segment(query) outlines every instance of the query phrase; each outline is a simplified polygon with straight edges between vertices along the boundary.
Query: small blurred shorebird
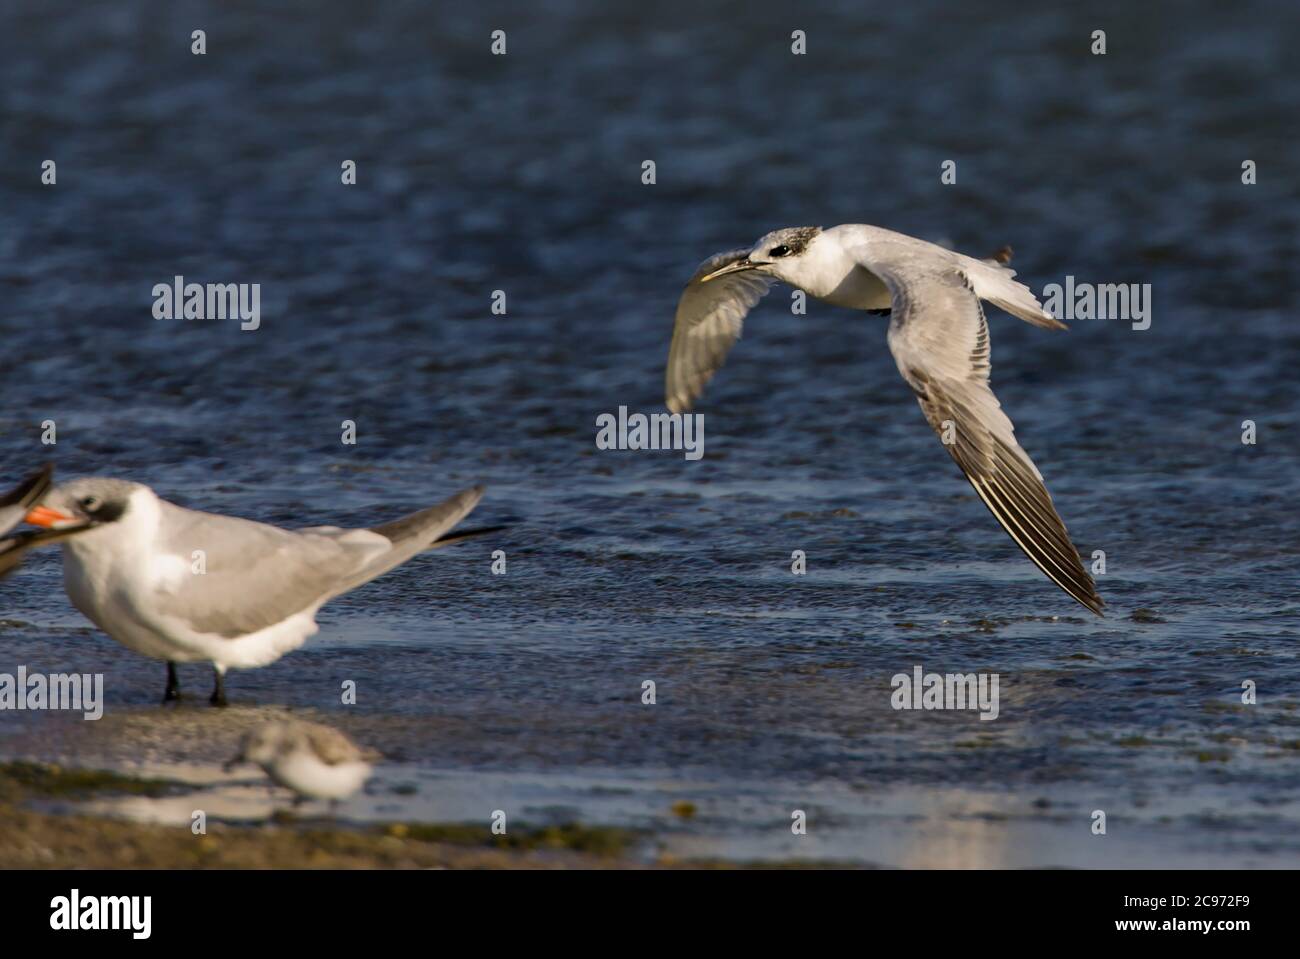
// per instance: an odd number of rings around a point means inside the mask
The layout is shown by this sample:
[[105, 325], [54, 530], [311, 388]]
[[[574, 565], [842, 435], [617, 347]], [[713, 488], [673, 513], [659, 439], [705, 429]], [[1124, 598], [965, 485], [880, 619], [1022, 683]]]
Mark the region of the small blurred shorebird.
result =
[[266, 723], [247, 734], [242, 741], [239, 753], [222, 767], [228, 771], [243, 763], [259, 765], [272, 781], [295, 792], [295, 806], [307, 799], [329, 800], [332, 806], [355, 793], [364, 785], [372, 770], [371, 763], [382, 758], [377, 752], [359, 747], [342, 732], [330, 726], [298, 720], [279, 720]]
[[273, 662], [319, 631], [314, 617], [324, 603], [373, 579], [425, 551], [501, 528], [497, 527], [448, 532], [478, 505], [483, 488], [465, 489], [433, 507], [373, 528], [349, 529], [327, 526], [292, 531], [243, 519], [182, 508], [159, 498], [148, 486], [116, 479], [84, 478], [59, 485], [25, 516], [28, 522], [55, 531], [78, 531], [63, 542], [64, 587], [77, 609], [126, 647], [169, 663], [165, 701], [180, 698], [175, 663], [209, 661], [216, 667], [212, 705], [225, 705], [224, 674], [230, 668], [256, 668]]
[[1086, 608], [1100, 615], [1104, 604], [1082, 564], [1036, 467], [1015, 439], [1012, 425], [989, 386], [990, 342], [981, 299], [1033, 325], [1049, 329], [1066, 329], [1005, 266], [1010, 250], [983, 261], [912, 237], [869, 225], [849, 224], [827, 229], [798, 226], [765, 234], [754, 247], [717, 254], [702, 263], [679, 300], [666, 373], [666, 404], [673, 413], [691, 409], [739, 336], [745, 315], [778, 279], [834, 305], [891, 315], [887, 340], [901, 375], [915, 393], [923, 413], [986, 506], [1027, 556], [1056, 584]]

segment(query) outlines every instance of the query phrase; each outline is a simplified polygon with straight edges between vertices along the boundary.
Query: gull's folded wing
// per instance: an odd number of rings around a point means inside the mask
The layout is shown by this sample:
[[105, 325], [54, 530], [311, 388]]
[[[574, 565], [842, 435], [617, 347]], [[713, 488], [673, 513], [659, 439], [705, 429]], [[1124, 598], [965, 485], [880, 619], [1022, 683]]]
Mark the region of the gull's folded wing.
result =
[[172, 556], [190, 557], [203, 550], [204, 575], [181, 575], [159, 586], [151, 604], [163, 618], [176, 619], [195, 632], [237, 638], [267, 628], [295, 614], [314, 611], [324, 602], [381, 575], [433, 544], [474, 508], [483, 493], [479, 487], [458, 493], [432, 508], [372, 529], [310, 528], [294, 531], [238, 518], [189, 510], [164, 502], [164, 551]]

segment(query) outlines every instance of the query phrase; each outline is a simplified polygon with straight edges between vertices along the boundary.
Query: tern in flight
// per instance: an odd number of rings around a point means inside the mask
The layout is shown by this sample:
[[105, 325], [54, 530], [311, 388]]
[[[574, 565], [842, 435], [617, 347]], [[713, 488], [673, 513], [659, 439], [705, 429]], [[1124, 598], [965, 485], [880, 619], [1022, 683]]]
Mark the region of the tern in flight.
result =
[[870, 225], [848, 224], [832, 228], [800, 227], [772, 231], [751, 248], [720, 253], [704, 261], [686, 286], [678, 305], [666, 374], [666, 405], [674, 413], [690, 410], [740, 335], [745, 315], [778, 279], [832, 305], [890, 315], [887, 341], [902, 377], [913, 390], [925, 416], [988, 509], [1030, 559], [1065, 592], [1099, 616], [1104, 606], [1054, 506], [1039, 471], [1015, 439], [1013, 426], [989, 386], [990, 340], [981, 299], [1027, 322], [1046, 329], [1065, 329], [1004, 264], [1009, 254], [989, 260], [975, 259], [903, 234]]

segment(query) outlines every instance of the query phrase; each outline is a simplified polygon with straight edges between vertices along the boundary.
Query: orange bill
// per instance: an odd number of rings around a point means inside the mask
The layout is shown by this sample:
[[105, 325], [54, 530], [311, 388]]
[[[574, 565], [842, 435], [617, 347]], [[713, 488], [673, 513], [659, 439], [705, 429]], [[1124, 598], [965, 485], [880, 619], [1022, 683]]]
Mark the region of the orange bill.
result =
[[52, 528], [59, 524], [74, 522], [76, 518], [53, 508], [38, 505], [26, 514], [25, 521], [30, 524], [42, 527]]

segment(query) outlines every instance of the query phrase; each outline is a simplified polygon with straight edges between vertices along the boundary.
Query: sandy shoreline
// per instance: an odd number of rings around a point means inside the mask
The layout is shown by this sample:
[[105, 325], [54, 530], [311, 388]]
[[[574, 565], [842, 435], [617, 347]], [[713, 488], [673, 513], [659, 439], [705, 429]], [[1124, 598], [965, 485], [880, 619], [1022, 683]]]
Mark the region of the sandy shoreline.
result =
[[279, 812], [257, 825], [208, 820], [202, 833], [180, 826], [123, 821], [112, 817], [65, 811], [94, 797], [161, 796], [183, 790], [187, 784], [34, 763], [0, 763], [0, 868], [142, 868], [147, 869], [248, 868], [471, 868], [475, 869], [630, 868], [646, 865], [631, 855], [642, 839], [629, 831], [573, 824], [541, 827], [515, 826], [505, 835], [493, 836], [487, 827], [463, 824], [386, 823], [361, 825]]

